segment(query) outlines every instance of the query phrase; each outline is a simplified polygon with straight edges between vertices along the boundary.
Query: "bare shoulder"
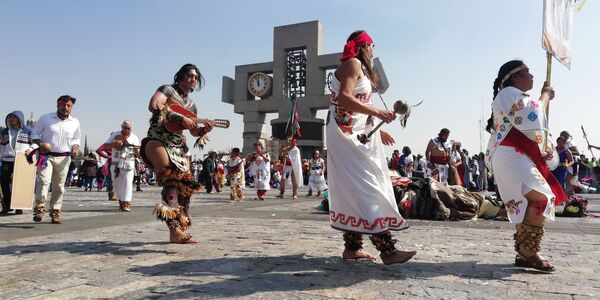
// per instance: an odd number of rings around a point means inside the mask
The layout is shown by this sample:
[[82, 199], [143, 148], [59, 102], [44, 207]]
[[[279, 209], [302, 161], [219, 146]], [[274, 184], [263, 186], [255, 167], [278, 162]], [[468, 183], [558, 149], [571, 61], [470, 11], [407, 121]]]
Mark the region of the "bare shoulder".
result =
[[159, 90], [157, 90], [153, 95], [150, 100], [149, 106], [149, 110], [152, 111], [160, 109], [165, 106], [166, 100], [167, 102], [167, 96]]
[[361, 62], [357, 59], [356, 58], [352, 58], [342, 63], [339, 67], [336, 73], [339, 77], [352, 77], [359, 78], [362, 73], [362, 66]]
[[428, 143], [427, 148], [430, 148], [434, 146], [434, 142], [433, 139], [430, 139]]

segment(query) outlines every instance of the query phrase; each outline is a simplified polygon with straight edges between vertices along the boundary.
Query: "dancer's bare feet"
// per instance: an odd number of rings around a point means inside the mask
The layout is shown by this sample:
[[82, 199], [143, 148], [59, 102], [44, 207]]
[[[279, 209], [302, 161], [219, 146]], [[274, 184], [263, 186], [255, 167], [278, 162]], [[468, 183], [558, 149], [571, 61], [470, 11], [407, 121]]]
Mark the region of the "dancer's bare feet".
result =
[[415, 251], [405, 251], [395, 250], [392, 254], [385, 256], [381, 256], [381, 258], [384, 264], [387, 265], [398, 263], [403, 263], [411, 259], [417, 252]]
[[180, 228], [175, 228], [177, 229], [170, 229], [170, 241], [171, 243], [182, 244], [188, 244], [199, 243], [196, 241], [191, 239], [192, 235], [188, 233], [184, 233]]
[[375, 260], [376, 256], [370, 254], [362, 249], [361, 249], [357, 251], [353, 251], [346, 249], [345, 249], [342, 255], [343, 259], [350, 260], [362, 260], [360, 259]]

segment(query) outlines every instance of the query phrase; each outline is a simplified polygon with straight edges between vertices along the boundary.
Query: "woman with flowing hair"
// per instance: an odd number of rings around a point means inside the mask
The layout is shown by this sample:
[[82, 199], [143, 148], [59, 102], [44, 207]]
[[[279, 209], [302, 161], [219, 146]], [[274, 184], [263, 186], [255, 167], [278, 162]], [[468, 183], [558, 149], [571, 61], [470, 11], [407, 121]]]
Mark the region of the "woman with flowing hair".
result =
[[384, 264], [404, 263], [415, 255], [416, 251], [402, 251], [395, 249], [395, 241], [390, 231], [407, 229], [408, 225], [398, 212], [383, 146], [394, 144], [394, 139], [386, 132], [377, 130], [364, 145], [357, 138], [357, 134], [365, 134], [374, 128], [375, 118], [390, 123], [397, 116], [391, 111], [377, 108], [373, 105], [372, 92], [377, 80], [372, 61], [374, 44], [370, 36], [364, 31], [360, 30], [351, 34], [346, 43], [340, 65], [335, 72], [331, 82], [332, 95], [326, 127], [329, 209], [331, 224], [333, 228], [344, 232], [345, 249], [342, 255], [344, 259], [375, 259], [375, 257], [362, 249], [364, 234], [370, 235], [370, 239], [377, 249]]
[[169, 122], [178, 124], [190, 132], [191, 136], [202, 137], [212, 130], [213, 124], [208, 122], [201, 126], [192, 119], [169, 109], [169, 103], [174, 103], [197, 115], [196, 105], [190, 98], [190, 93], [202, 86], [203, 78], [198, 67], [192, 64], [184, 64], [175, 75], [173, 84], [166, 84], [159, 87], [151, 98], [148, 108], [152, 113], [150, 124], [147, 135], [141, 142], [141, 155], [144, 160], [155, 172], [158, 185], [162, 186], [162, 202], [156, 205], [154, 211], [158, 219], [166, 223], [170, 232], [170, 243], [196, 243], [192, 238], [191, 234], [183, 232], [191, 225], [190, 212], [190, 200], [193, 193], [201, 187], [191, 173], [188, 153], [189, 151], [183, 131], [172, 132], [165, 127]]

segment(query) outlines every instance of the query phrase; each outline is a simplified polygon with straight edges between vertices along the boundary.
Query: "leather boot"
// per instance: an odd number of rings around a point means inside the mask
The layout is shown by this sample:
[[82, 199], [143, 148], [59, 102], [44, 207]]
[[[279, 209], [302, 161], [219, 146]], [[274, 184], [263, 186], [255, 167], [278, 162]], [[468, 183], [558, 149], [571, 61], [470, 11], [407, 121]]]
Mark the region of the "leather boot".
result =
[[54, 224], [62, 224], [62, 222], [60, 210], [58, 210], [52, 209], [51, 211], [50, 209], [51, 223]]

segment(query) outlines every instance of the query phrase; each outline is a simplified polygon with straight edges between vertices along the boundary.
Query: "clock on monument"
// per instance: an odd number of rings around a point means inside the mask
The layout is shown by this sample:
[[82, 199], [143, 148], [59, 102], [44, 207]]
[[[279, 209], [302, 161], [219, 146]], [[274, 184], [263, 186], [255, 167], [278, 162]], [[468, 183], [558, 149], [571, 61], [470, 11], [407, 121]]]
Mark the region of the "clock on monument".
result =
[[270, 96], [272, 92], [272, 78], [268, 75], [262, 72], [256, 72], [251, 75], [248, 80], [248, 91], [254, 96], [262, 98]]

